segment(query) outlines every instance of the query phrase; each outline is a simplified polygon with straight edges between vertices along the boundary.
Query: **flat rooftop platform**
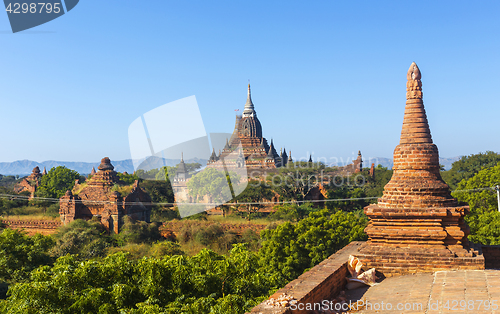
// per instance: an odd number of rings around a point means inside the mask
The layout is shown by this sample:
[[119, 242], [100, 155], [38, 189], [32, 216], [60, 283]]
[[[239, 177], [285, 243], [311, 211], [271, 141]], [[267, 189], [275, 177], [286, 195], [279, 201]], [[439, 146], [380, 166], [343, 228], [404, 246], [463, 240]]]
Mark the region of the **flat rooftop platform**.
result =
[[459, 270], [457, 271], [440, 271], [433, 273], [419, 273], [411, 275], [398, 276], [386, 278], [375, 286], [355, 289], [346, 291], [347, 302], [358, 303], [350, 313], [426, 313], [430, 314], [445, 313], [496, 313], [500, 314], [500, 270]]

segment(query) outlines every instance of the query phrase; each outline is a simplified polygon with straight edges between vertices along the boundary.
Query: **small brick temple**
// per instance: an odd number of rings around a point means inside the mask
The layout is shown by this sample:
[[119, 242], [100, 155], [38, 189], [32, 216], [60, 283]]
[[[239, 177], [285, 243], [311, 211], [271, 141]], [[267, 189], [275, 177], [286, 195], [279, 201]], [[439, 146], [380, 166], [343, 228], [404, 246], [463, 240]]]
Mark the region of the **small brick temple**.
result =
[[484, 259], [480, 248], [468, 242], [469, 229], [464, 220], [465, 215], [469, 213], [469, 207], [460, 205], [452, 196], [448, 185], [442, 179], [440, 173], [438, 147], [433, 143], [423, 103], [421, 72], [416, 64], [412, 63], [407, 74], [407, 87], [405, 112], [400, 142], [394, 151], [394, 162], [392, 179], [384, 188], [383, 196], [378, 199], [378, 203], [365, 207], [365, 213], [371, 220], [365, 231], [370, 239], [359, 250], [358, 258], [369, 268], [373, 267], [387, 276], [410, 273], [456, 269], [484, 269]]
[[94, 217], [100, 219], [101, 223], [110, 231], [118, 233], [123, 221], [125, 214], [135, 220], [150, 222], [150, 217], [152, 205], [150, 196], [139, 187], [139, 182], [136, 180], [134, 184], [127, 189], [126, 188], [123, 196], [114, 188], [125, 185], [119, 179], [109, 158], [106, 157], [102, 159], [97, 172], [88, 180], [80, 190], [77, 189], [79, 185], [77, 183], [73, 192], [68, 190], [64, 196], [60, 198], [60, 217], [63, 224], [67, 224], [77, 219], [82, 219], [89, 220]]

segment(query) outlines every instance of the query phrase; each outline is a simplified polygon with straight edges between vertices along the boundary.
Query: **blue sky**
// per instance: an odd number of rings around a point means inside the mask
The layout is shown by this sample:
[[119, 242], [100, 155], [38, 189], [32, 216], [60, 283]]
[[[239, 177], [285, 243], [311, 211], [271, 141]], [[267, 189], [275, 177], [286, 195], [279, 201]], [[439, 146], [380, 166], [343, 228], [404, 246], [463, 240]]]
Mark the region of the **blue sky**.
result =
[[246, 98], [246, 84], [251, 79], [253, 101], [266, 138], [273, 138], [278, 149], [284, 146], [296, 157], [304, 157], [311, 153], [316, 157], [351, 159], [360, 149], [365, 157], [392, 157], [392, 153], [399, 140], [405, 104], [406, 73], [412, 61], [417, 63], [422, 73], [424, 100], [432, 135], [442, 158], [466, 155], [488, 150], [499, 151], [500, 21], [500, 1], [430, 1], [413, 2], [401, 1], [110, 1], [83, 0], [67, 15], [30, 30], [12, 34], [6, 13], [0, 15], [0, 100], [1, 112], [0, 161], [29, 160], [96, 161], [105, 156], [115, 160], [130, 158], [127, 129], [137, 117], [161, 105], [192, 95], [196, 96], [207, 132], [232, 132], [234, 125], [234, 109], [243, 109]]

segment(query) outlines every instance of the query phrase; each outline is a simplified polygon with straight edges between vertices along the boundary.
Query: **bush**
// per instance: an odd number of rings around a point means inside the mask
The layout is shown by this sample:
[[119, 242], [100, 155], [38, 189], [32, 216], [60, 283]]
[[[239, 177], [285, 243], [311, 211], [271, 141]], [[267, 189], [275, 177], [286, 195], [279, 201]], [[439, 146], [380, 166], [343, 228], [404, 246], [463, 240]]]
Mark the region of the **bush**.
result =
[[226, 252], [232, 249], [233, 245], [239, 243], [240, 243], [240, 238], [235, 232], [231, 231], [225, 231], [219, 238], [214, 240], [213, 243], [216, 244], [219, 252]]
[[132, 243], [138, 244], [143, 243], [148, 243], [150, 244], [159, 240], [162, 238], [159, 229], [160, 223], [149, 223], [142, 221], [135, 221], [131, 218], [125, 215], [124, 219], [124, 223], [121, 228], [119, 234], [113, 235], [120, 245]]
[[164, 222], [169, 221], [175, 219], [181, 219], [177, 207], [170, 208], [166, 208], [161, 206], [156, 205], [152, 207], [151, 216], [151, 220], [157, 222]]
[[154, 244], [152, 246], [150, 250], [150, 256], [158, 258], [166, 256], [179, 255], [185, 255], [180, 246], [178, 243], [170, 241], [162, 241]]
[[[0, 215], [5, 214], [10, 214], [11, 210], [16, 208], [26, 206], [28, 205], [28, 199], [18, 198], [11, 198], [4, 197], [0, 198]], [[0, 194], [3, 194], [10, 195], [14, 194], [13, 190], [0, 186]], [[26, 196], [24, 192], [23, 191], [22, 196]], [[26, 191], [29, 197], [30, 193]]]
[[7, 293], [9, 285], [5, 282], [0, 282], [0, 300], [8, 298], [7, 297]]
[[222, 228], [219, 224], [213, 224], [204, 228], [200, 228], [198, 232], [194, 235], [194, 239], [198, 242], [206, 246], [207, 246], [217, 241], [224, 233], [223, 229]]

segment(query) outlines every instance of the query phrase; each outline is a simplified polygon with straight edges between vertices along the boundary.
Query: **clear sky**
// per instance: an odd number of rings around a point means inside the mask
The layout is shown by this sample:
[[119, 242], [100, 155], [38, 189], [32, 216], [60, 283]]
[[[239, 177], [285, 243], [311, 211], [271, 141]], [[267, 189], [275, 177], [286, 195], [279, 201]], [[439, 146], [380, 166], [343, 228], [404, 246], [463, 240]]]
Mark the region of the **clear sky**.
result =
[[500, 1], [165, 1], [82, 0], [72, 11], [57, 19], [28, 31], [12, 34], [6, 13], [0, 13], [0, 100], [1, 112], [0, 161], [29, 160], [96, 161], [105, 156], [118, 160], [130, 158], [127, 128], [139, 116], [161, 105], [192, 95], [196, 96], [207, 132], [233, 132], [235, 108], [242, 110], [246, 100], [247, 82], [251, 80], [253, 101], [266, 138], [273, 138], [277, 148], [285, 146], [296, 157], [304, 157], [311, 153], [316, 157], [352, 158], [360, 149], [365, 157], [392, 157], [392, 153], [399, 140], [405, 104], [406, 73], [412, 61], [417, 63], [422, 73], [424, 101], [434, 142], [439, 148], [441, 157], [454, 157], [489, 150], [500, 151], [500, 95]]

